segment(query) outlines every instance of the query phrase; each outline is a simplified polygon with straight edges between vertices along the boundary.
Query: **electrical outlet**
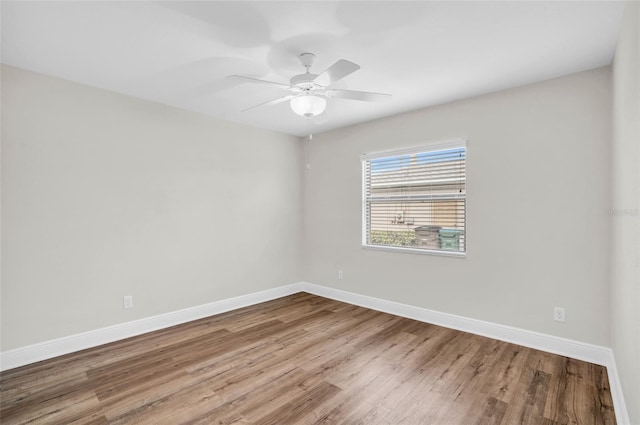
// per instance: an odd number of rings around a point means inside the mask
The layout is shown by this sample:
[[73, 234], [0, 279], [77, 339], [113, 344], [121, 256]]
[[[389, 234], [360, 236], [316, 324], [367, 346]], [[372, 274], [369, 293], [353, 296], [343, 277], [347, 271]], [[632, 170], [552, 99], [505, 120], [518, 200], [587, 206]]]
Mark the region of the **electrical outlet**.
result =
[[565, 309], [560, 307], [555, 307], [554, 310], [554, 319], [555, 321], [564, 322], [565, 320]]
[[341, 280], [344, 278], [343, 271], [344, 270], [338, 270], [338, 279]]
[[128, 309], [133, 308], [133, 297], [131, 296], [124, 296], [123, 299], [123, 307], [124, 309]]

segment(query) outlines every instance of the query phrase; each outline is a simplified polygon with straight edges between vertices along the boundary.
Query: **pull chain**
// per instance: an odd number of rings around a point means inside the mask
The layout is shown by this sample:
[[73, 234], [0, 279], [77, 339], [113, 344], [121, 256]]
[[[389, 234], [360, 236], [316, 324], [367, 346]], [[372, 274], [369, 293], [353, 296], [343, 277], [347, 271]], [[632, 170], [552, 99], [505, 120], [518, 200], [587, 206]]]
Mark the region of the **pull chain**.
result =
[[309, 170], [311, 169], [310, 158], [310, 146], [312, 139], [312, 134], [310, 133], [307, 139], [306, 154], [306, 169]]
[[310, 145], [313, 137], [311, 131], [311, 122], [310, 118], [307, 118], [307, 131], [308, 135], [307, 142], [305, 147], [305, 151], [306, 169], [309, 170], [311, 169], [310, 158]]

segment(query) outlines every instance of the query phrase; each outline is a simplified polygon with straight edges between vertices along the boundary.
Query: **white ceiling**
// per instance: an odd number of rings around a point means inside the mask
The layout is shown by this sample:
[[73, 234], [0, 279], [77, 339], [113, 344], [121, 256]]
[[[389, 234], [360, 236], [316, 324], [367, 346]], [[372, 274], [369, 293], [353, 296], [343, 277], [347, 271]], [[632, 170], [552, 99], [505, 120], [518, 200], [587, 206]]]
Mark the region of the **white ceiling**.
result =
[[[127, 2], [2, 2], [2, 63], [258, 127], [299, 135], [324, 131], [466, 97], [482, 94], [611, 64], [623, 7], [623, 2], [560, 1], [548, 2], [501, 1], [443, 2], [420, 1], [284, 2], [261, 1]], [[335, 88], [390, 93], [394, 97], [386, 103], [372, 103], [330, 98], [326, 112], [310, 121], [294, 114], [287, 103], [240, 112], [244, 108], [287, 94], [281, 89], [224, 79], [230, 73], [287, 83], [290, 77], [304, 71], [297, 57], [302, 52], [313, 52], [317, 58], [311, 72], [319, 73], [340, 58], [360, 64], [361, 69], [335, 84]]]

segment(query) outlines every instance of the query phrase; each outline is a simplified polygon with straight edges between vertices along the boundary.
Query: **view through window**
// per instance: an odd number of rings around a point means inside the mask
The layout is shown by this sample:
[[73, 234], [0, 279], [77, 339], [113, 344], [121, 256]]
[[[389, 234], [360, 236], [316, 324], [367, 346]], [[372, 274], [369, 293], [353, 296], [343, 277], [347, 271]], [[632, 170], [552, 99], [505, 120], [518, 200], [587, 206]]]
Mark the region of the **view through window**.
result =
[[462, 253], [466, 251], [465, 217], [466, 213], [466, 141], [456, 141], [407, 150], [363, 155], [363, 245], [369, 247], [383, 247], [428, 252], [433, 251]]

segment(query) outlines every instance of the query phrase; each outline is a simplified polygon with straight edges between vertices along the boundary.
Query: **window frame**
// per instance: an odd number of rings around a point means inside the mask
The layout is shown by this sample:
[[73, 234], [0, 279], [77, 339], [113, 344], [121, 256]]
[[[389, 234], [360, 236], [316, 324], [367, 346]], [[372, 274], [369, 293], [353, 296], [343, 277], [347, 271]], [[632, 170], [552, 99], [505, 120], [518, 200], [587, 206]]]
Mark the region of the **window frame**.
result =
[[[468, 249], [467, 226], [467, 181], [466, 174], [468, 155], [468, 146], [467, 139], [463, 138], [452, 139], [452, 140], [433, 142], [406, 148], [368, 153], [363, 153], [360, 157], [361, 162], [362, 182], [361, 194], [362, 196], [362, 238], [361, 243], [363, 249], [429, 255], [452, 257], [461, 258], [466, 258]], [[368, 212], [367, 185], [367, 171], [366, 162], [371, 160], [401, 156], [457, 148], [465, 148], [465, 177], [464, 208], [464, 251], [456, 251], [437, 249], [429, 249], [400, 246], [382, 245], [373, 245], [367, 243], [369, 230], [367, 225], [368, 221], [367, 212]]]

